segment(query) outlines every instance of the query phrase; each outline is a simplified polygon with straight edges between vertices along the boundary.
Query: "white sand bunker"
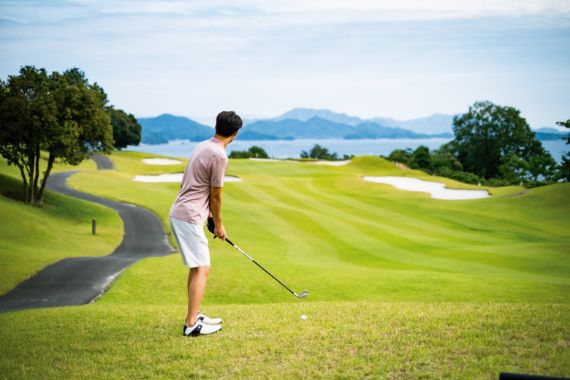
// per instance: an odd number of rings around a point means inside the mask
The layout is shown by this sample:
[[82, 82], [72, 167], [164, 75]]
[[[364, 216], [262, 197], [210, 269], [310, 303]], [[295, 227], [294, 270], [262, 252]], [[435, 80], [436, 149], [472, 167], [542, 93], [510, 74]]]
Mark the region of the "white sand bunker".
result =
[[147, 159], [143, 159], [144, 164], [155, 165], [175, 165], [182, 164], [182, 161], [174, 160], [170, 159], [156, 158], [151, 158]]
[[377, 183], [388, 184], [400, 189], [410, 191], [426, 192], [430, 193], [432, 198], [436, 199], [451, 200], [477, 199], [490, 197], [489, 193], [485, 190], [467, 190], [447, 189], [443, 183], [420, 180], [420, 179], [404, 177], [392, 177], [388, 176], [378, 177], [366, 176], [362, 178], [366, 181]]
[[249, 160], [257, 161], [262, 162], [268, 162], [287, 163], [299, 163], [299, 162], [295, 160], [285, 159], [264, 158], [258, 158], [250, 157]]
[[[166, 182], [179, 183], [182, 181], [183, 173], [176, 173], [174, 174], [166, 174], [143, 176], [145, 175], [136, 176], [132, 179], [135, 181], [151, 183], [162, 182]], [[238, 182], [242, 181], [241, 178], [232, 176], [224, 176], [224, 182]]]
[[320, 165], [340, 166], [342, 166], [346, 165], [351, 162], [350, 160], [336, 161], [329, 161], [323, 160], [320, 160], [316, 161], [312, 161], [309, 163]]

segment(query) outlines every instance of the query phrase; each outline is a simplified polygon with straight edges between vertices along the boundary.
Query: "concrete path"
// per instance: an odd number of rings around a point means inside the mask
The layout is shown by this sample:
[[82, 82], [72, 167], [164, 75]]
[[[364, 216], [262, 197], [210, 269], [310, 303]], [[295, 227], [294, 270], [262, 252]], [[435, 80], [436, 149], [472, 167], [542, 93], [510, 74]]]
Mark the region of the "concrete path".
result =
[[[145, 209], [128, 204], [117, 202], [67, 188], [65, 183], [67, 178], [76, 172], [55, 173], [49, 177], [47, 186], [50, 190], [85, 200], [101, 204], [115, 209], [123, 220], [125, 233], [123, 241], [110, 255], [102, 257], [81, 257], [64, 259], [49, 266], [22, 283], [0, 298], [0, 312], [37, 308], [86, 304], [100, 296], [115, 278], [125, 269], [138, 260], [149, 257], [167, 255], [173, 251], [169, 244], [162, 224], [156, 215]], [[104, 167], [108, 168], [108, 163], [104, 162], [107, 157], [99, 156], [105, 159], [95, 159], [99, 169], [100, 161]]]
[[90, 158], [96, 162], [98, 171], [99, 170], [113, 170], [115, 169], [114, 164], [110, 158], [104, 155], [100, 154], [95, 154], [90, 157]]

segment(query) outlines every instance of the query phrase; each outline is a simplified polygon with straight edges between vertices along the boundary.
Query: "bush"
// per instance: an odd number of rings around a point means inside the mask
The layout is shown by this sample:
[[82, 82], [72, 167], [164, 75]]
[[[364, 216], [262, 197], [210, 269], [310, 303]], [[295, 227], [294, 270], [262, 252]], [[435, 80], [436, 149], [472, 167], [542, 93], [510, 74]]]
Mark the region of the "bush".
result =
[[476, 175], [472, 173], [460, 171], [453, 170], [444, 166], [437, 174], [437, 175], [457, 180], [466, 183], [474, 184], [478, 184], [483, 182], [481, 178]]
[[408, 149], [405, 150], [401, 149], [397, 149], [393, 150], [387, 158], [388, 160], [405, 164], [409, 166], [411, 162], [412, 158], [412, 150], [408, 148]]
[[256, 146], [252, 146], [246, 151], [232, 151], [229, 156], [229, 158], [269, 158], [268, 154], [267, 153], [263, 148]]

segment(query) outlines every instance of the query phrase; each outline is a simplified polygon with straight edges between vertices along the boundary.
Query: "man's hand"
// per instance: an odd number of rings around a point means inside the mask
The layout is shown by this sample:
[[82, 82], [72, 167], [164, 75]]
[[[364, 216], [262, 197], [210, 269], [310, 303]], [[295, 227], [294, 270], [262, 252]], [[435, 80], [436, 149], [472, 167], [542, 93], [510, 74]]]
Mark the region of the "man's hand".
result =
[[214, 236], [223, 240], [225, 240], [227, 236], [226, 237], [226, 233], [225, 229], [223, 225], [216, 225], [214, 231]]
[[213, 234], [215, 239], [217, 237], [225, 240], [227, 236], [223, 224], [219, 229], [216, 225], [214, 221], [213, 217], [209, 217], [207, 221], [207, 226], [209, 231]]

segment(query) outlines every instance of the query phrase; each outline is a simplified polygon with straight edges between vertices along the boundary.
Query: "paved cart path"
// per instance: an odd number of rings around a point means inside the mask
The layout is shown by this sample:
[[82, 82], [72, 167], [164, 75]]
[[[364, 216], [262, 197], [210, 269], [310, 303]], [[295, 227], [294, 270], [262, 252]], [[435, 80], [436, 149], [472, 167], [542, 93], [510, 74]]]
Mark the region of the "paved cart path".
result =
[[[0, 312], [35, 308], [77, 305], [88, 303], [100, 296], [114, 279], [125, 269], [138, 260], [149, 257], [166, 255], [172, 252], [172, 248], [169, 244], [162, 224], [158, 217], [150, 211], [140, 207], [110, 200], [71, 189], [66, 186], [66, 180], [76, 171], [53, 174], [49, 177], [47, 186], [50, 190], [110, 207], [118, 212], [123, 221], [124, 227], [123, 241], [110, 255], [101, 257], [81, 257], [64, 259], [46, 267], [35, 275], [21, 283], [5, 295], [0, 297]], [[112, 169], [113, 165], [108, 157], [98, 155], [93, 157], [97, 164], [98, 169]]]

